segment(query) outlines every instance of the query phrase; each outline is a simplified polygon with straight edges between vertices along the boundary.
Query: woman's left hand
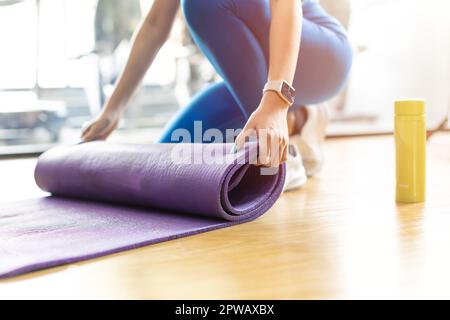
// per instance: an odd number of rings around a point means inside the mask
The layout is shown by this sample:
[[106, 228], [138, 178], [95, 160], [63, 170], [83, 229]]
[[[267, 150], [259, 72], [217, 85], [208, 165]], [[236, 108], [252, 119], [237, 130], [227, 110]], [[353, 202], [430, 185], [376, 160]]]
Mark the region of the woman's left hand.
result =
[[258, 143], [258, 165], [269, 167], [277, 167], [287, 160], [287, 156], [289, 140], [287, 116], [289, 105], [285, 102], [274, 92], [266, 92], [258, 108], [250, 117], [245, 127], [236, 140], [236, 146], [238, 150], [242, 148], [248, 139], [252, 137], [257, 139]]

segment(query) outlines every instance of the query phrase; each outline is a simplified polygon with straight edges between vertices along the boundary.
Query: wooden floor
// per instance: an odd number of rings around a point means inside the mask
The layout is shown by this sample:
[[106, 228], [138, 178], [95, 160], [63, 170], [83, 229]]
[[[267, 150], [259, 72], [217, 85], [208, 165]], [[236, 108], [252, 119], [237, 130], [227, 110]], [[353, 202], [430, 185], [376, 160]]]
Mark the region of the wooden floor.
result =
[[[372, 298], [450, 298], [450, 134], [441, 134], [429, 142], [428, 200], [426, 204], [398, 205], [394, 202], [394, 168], [393, 141], [392, 137], [339, 140], [329, 141], [326, 146], [327, 162], [324, 171], [301, 191], [285, 194], [267, 214], [256, 221], [243, 225], [164, 243], [107, 257], [36, 273], [7, 281], [0, 281], [0, 298], [124, 298], [225, 299]], [[0, 202], [40, 195], [39, 191], [34, 187], [32, 173], [35, 159], [0, 161]]]

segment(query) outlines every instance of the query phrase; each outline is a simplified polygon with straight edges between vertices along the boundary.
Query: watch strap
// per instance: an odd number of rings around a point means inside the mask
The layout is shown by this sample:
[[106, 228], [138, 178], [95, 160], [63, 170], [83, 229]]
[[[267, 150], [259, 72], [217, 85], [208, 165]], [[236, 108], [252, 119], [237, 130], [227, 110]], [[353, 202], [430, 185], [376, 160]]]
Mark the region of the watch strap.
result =
[[271, 80], [266, 83], [262, 93], [266, 93], [268, 91], [273, 91], [277, 93], [282, 99], [291, 105], [294, 103], [295, 97], [295, 90], [287, 81], [283, 80]]

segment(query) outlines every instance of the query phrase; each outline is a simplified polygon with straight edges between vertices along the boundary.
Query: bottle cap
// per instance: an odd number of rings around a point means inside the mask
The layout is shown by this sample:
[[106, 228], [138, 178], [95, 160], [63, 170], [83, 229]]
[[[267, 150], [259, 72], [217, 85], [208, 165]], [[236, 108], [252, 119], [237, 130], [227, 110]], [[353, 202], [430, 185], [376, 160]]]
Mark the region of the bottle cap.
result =
[[425, 115], [425, 101], [422, 99], [416, 99], [414, 100], [399, 100], [395, 101], [395, 114], [398, 116], [418, 116]]

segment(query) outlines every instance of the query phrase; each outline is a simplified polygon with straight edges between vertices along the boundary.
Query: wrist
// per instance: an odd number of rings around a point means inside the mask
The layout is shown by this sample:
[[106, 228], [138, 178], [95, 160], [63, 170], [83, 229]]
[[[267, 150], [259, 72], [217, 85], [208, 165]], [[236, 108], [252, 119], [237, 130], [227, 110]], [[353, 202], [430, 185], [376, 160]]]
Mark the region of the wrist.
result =
[[263, 89], [264, 94], [265, 92], [271, 91], [277, 94], [279, 98], [288, 104], [289, 106], [294, 104], [296, 91], [295, 90], [290, 83], [285, 80], [272, 80], [269, 78]]
[[261, 103], [262, 106], [266, 106], [274, 110], [283, 110], [287, 111], [290, 107], [290, 104], [280, 97], [278, 93], [274, 91], [266, 91], [263, 95], [263, 97]]
[[103, 113], [108, 115], [120, 117], [124, 112], [125, 108], [121, 104], [117, 103], [116, 104], [113, 100], [109, 100], [105, 105], [104, 110], [103, 108]]

